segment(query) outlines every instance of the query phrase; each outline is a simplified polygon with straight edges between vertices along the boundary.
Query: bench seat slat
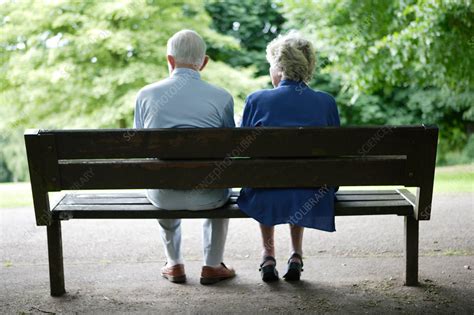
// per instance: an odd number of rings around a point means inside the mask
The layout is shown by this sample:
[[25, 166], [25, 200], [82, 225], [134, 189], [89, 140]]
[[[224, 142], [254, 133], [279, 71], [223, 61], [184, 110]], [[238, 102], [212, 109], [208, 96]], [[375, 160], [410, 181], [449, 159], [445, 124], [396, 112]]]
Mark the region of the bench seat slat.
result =
[[87, 204], [96, 205], [105, 204], [109, 205], [116, 204], [138, 204], [136, 205], [145, 204], [150, 204], [149, 200], [145, 196], [141, 197], [129, 198], [74, 198], [74, 196], [68, 196], [60, 203], [66, 205], [89, 205]]
[[[148, 200], [144, 194], [126, 198], [106, 197], [96, 198], [94, 195], [88, 198], [82, 197], [77, 198], [76, 195], [68, 194], [65, 198], [60, 204], [67, 205], [86, 205], [90, 204], [94, 205], [107, 204], [150, 204], [149, 200]], [[375, 200], [379, 201], [384, 200], [405, 200], [404, 196], [394, 194], [392, 195], [370, 195], [366, 194], [360, 195], [351, 195], [344, 194], [340, 195], [337, 195], [337, 201], [368, 201]], [[229, 198], [229, 203], [237, 203], [237, 196], [233, 195]]]
[[[168, 211], [157, 208], [151, 204], [66, 204], [60, 203], [55, 207], [53, 211], [67, 211], [71, 210], [80, 211], [121, 211], [131, 210], [135, 211], [144, 210], [149, 210]], [[335, 203], [336, 210], [350, 208], [391, 208], [395, 209], [400, 208], [413, 208], [406, 200], [383, 200], [381, 201], [339, 201]], [[216, 211], [221, 211], [222, 208], [213, 210]], [[179, 210], [175, 212], [186, 212], [183, 210]], [[397, 215], [397, 212], [392, 213]], [[231, 202], [230, 205], [234, 205]], [[226, 206], [222, 207], [226, 209]]]
[[68, 193], [66, 197], [67, 198], [71, 198], [78, 199], [82, 198], [87, 199], [94, 198], [92, 199], [111, 198], [142, 198], [146, 195], [142, 192], [129, 192], [107, 193], [96, 193], [86, 192], [84, 193]]
[[399, 195], [399, 194], [395, 189], [392, 189], [388, 190], [339, 190], [337, 193], [338, 197], [340, 195]]
[[[94, 199], [105, 198], [142, 198], [146, 195], [142, 192], [136, 191], [138, 192], [124, 192], [102, 193], [68, 193], [66, 197], [76, 199], [83, 198], [90, 199], [92, 194]], [[337, 193], [338, 196], [345, 195], [353, 195], [357, 196], [362, 195], [400, 195], [394, 188], [389, 190], [339, 190]], [[232, 196], [239, 196], [240, 190], [238, 189], [232, 189]]]
[[[126, 198], [117, 198], [119, 194], [100, 194], [98, 199], [96, 194], [68, 194], [52, 211], [54, 217], [59, 219], [78, 218], [197, 218], [221, 218], [225, 217], [234, 218], [244, 218], [248, 216], [241, 212], [236, 204], [236, 196], [231, 197], [230, 202], [220, 209], [200, 211], [168, 211], [159, 209], [150, 204], [143, 193], [127, 193]], [[352, 195], [340, 195], [335, 203], [336, 215], [340, 216], [355, 215], [379, 215], [384, 214], [409, 215], [413, 213], [413, 206], [400, 195], [367, 194], [357, 195], [354, 191]], [[85, 196], [89, 195], [89, 199]]]

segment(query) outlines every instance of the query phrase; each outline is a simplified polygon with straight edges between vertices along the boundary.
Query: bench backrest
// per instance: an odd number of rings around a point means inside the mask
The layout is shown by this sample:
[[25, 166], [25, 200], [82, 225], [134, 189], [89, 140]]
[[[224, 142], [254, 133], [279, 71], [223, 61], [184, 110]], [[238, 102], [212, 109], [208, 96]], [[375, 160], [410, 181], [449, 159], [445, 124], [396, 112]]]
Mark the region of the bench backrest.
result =
[[418, 187], [415, 215], [420, 219], [430, 219], [438, 130], [437, 126], [376, 126], [372, 127], [270, 128], [168, 129], [27, 130], [25, 139], [38, 224], [48, 224], [50, 220], [47, 192], [61, 190], [159, 188], [181, 189], [239, 187], [312, 187], [325, 185], [334, 186], [395, 185]]

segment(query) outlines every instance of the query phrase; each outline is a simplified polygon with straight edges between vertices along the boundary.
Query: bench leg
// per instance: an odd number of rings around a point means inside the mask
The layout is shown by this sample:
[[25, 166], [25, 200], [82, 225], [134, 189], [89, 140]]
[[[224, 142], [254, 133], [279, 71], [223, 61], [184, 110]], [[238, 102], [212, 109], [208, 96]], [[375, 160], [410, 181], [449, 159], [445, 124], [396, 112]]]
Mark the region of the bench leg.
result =
[[52, 220], [51, 225], [47, 227], [48, 256], [49, 260], [49, 266], [50, 284], [51, 296], [62, 296], [65, 292], [64, 278], [63, 263], [62, 242], [61, 229], [61, 222], [58, 220]]
[[405, 286], [414, 286], [418, 285], [418, 263], [419, 241], [419, 221], [411, 216], [405, 216], [405, 261], [406, 265], [405, 280]]

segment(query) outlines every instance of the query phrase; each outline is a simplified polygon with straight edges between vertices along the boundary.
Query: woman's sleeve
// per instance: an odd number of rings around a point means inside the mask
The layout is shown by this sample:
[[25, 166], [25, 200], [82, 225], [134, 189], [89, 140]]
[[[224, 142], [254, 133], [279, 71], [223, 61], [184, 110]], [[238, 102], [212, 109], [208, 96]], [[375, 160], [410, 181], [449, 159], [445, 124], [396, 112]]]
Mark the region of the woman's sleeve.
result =
[[340, 119], [337, 105], [334, 99], [332, 99], [333, 103], [331, 117], [331, 125], [334, 126], [340, 126]]
[[250, 100], [248, 96], [245, 101], [244, 110], [240, 127], [253, 127], [253, 115], [254, 117], [252, 102], [251, 104]]
[[[334, 126], [340, 126], [340, 119], [337, 105], [334, 99], [332, 99], [333, 103], [332, 110], [331, 125]], [[339, 186], [335, 186], [334, 189], [335, 194], [339, 189]]]

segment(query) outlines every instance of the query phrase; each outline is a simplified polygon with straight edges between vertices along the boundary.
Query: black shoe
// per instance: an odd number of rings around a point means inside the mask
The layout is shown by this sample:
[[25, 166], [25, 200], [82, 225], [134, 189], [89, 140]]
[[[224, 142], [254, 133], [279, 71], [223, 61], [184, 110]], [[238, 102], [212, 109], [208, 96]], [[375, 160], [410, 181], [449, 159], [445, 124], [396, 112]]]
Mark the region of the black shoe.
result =
[[[279, 280], [278, 273], [278, 272], [275, 267], [276, 267], [276, 261], [274, 257], [270, 256], [266, 256], [260, 266], [261, 277], [264, 282], [271, 282]], [[264, 265], [264, 264], [269, 261], [273, 261], [275, 264]]]
[[[299, 281], [301, 276], [301, 272], [303, 271], [303, 261], [301, 255], [295, 253], [293, 254], [292, 254], [288, 261], [287, 271], [285, 275], [282, 277], [287, 281]], [[291, 261], [292, 258], [296, 258], [300, 259], [301, 263]]]

